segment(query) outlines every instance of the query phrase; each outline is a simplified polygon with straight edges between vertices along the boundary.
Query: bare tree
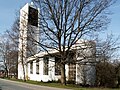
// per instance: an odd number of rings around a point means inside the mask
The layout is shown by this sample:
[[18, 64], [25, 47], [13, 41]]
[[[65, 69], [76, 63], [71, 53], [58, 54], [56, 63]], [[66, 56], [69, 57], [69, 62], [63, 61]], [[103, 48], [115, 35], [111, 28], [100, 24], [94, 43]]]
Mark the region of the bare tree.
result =
[[18, 44], [19, 40], [18, 42], [19, 38], [19, 19], [17, 18], [14, 22], [10, 30], [6, 30], [6, 34], [9, 39], [10, 39], [13, 44], [15, 48], [18, 48]]
[[120, 47], [119, 46], [120, 42], [119, 44], [119, 36], [118, 38], [114, 38], [112, 34], [110, 36], [109, 34], [105, 40], [99, 40], [95, 41], [97, 42], [96, 48], [97, 46], [96, 53], [96, 58], [97, 62], [96, 67], [96, 77], [97, 77], [96, 81], [96, 85], [100, 86], [109, 87], [114, 87], [116, 86], [117, 76], [116, 76], [117, 74], [119, 78], [119, 75], [115, 72], [117, 72], [117, 70], [119, 74], [119, 69], [118, 71], [119, 66], [115, 65], [114, 64], [113, 62], [119, 59], [118, 54], [119, 56], [118, 51]]
[[17, 75], [17, 69], [18, 55], [18, 40], [19, 36], [18, 38], [19, 31], [18, 27], [19, 29], [19, 20], [17, 19], [14, 23], [11, 29], [6, 31], [5, 34], [1, 35], [2, 41], [1, 39], [0, 46], [0, 51], [4, 65], [4, 70], [5, 68], [7, 76], [8, 78], [8, 74], [11, 75], [9, 74], [14, 74], [15, 78]]
[[98, 62], [104, 62], [108, 61], [111, 62], [111, 59], [113, 61], [117, 59], [119, 58], [117, 58], [119, 54], [118, 54], [117, 50], [118, 51], [120, 47], [119, 45], [120, 43], [119, 42], [119, 38], [120, 40], [119, 35], [117, 38], [113, 38], [115, 37], [111, 34], [109, 35], [107, 35], [106, 39], [102, 40], [98, 39], [100, 38], [96, 39], [96, 58]]
[[[6, 72], [6, 75], [7, 77], [13, 74], [13, 72], [15, 77], [17, 74], [17, 60], [18, 54], [17, 56], [18, 53], [14, 45], [12, 45], [14, 44], [9, 41], [11, 40], [6, 37], [8, 37], [6, 34], [2, 36], [2, 39], [0, 43], [0, 54], [2, 58], [3, 62], [4, 65], [3, 65]], [[4, 37], [6, 38], [3, 38]]]
[[120, 86], [120, 62], [118, 58], [114, 63], [115, 67], [115, 72], [117, 80], [117, 86], [115, 87], [119, 88]]
[[9, 66], [7, 64], [7, 54], [9, 53], [10, 47], [9, 49], [9, 44], [7, 43], [9, 43], [4, 37], [3, 41], [0, 42], [0, 53], [3, 61], [4, 67], [6, 74], [7, 78], [8, 77], [8, 73], [9, 69], [8, 70]]
[[[16, 48], [16, 51], [14, 51], [14, 54], [18, 54], [19, 56], [16, 56], [18, 63], [18, 64], [21, 63], [22, 67], [21, 67], [23, 71], [23, 77], [24, 79], [22, 80], [26, 81], [27, 77], [26, 79], [26, 70], [25, 72], [26, 68], [25, 68], [26, 66], [26, 61], [25, 61], [27, 57], [29, 57], [37, 53], [34, 52], [33, 46], [34, 47], [36, 43], [33, 42], [33, 40], [32, 42], [30, 38], [32, 37], [33, 39], [33, 35], [35, 35], [33, 28], [34, 27], [28, 26], [30, 25], [25, 24], [24, 23], [26, 22], [24, 21], [19, 22], [21, 21], [17, 18], [14, 23], [11, 29], [12, 30], [8, 30], [6, 31], [7, 35], [11, 41], [13, 45], [14, 48]], [[20, 29], [20, 23], [23, 24], [24, 24], [24, 26], [27, 27], [28, 27], [27, 34], [28, 34], [27, 37], [23, 35], [25, 35], [25, 33], [24, 29], [26, 29], [24, 28]], [[20, 43], [19, 40], [21, 40], [21, 44], [22, 43], [20, 47], [19, 47], [18, 43]], [[27, 46], [25, 42], [25, 41], [27, 40]], [[22, 18], [26, 18], [23, 16], [23, 17], [21, 16]], [[19, 49], [19, 53], [18, 51]], [[20, 60], [19, 58], [20, 57]]]
[[108, 18], [107, 17], [108, 12], [106, 10], [113, 2], [113, 0], [72, 0], [33, 0], [37, 7], [38, 5], [40, 9], [40, 34], [41, 32], [40, 42], [37, 43], [43, 48], [41, 49], [47, 51], [50, 49], [54, 49], [58, 51], [60, 55], [61, 61], [61, 83], [65, 85], [66, 83], [65, 68], [65, 64], [73, 61], [68, 61], [69, 53], [71, 49], [72, 46], [80, 39], [85, 35], [88, 33], [96, 31], [100, 31], [104, 29], [109, 22]]

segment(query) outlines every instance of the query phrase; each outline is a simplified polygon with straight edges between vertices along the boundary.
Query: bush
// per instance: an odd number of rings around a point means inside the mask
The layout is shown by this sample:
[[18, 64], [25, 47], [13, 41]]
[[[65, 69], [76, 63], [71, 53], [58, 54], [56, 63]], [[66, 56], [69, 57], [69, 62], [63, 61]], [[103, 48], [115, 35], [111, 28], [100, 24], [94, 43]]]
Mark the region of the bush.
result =
[[71, 80], [69, 80], [68, 79], [67, 84], [75, 84], [75, 81]]
[[115, 87], [116, 85], [116, 76], [114, 64], [113, 66], [111, 63], [105, 62], [101, 62], [97, 64], [96, 67], [96, 84], [97, 86], [108, 87]]

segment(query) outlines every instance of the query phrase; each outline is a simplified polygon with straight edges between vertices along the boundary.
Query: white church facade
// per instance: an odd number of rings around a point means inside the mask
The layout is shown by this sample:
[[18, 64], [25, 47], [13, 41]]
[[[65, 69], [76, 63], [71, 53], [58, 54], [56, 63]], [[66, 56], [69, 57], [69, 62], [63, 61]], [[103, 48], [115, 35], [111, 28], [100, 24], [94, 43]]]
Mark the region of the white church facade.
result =
[[[29, 32], [27, 31], [30, 24], [37, 34], [39, 31], [39, 19], [37, 18], [38, 20], [34, 19], [36, 23], [31, 22], [29, 18], [30, 11], [32, 11], [29, 9], [33, 9], [32, 13], [36, 13], [36, 12], [39, 13], [39, 9], [34, 8], [31, 4], [27, 4], [21, 9], [20, 14], [20, 32], [19, 47], [18, 66], [18, 79], [23, 79], [25, 74], [25, 78], [30, 80], [47, 82], [50, 81], [57, 81], [61, 79], [61, 75], [59, 63], [59, 58], [55, 55], [58, 54], [58, 51], [54, 50], [49, 50], [49, 54], [46, 52], [41, 52], [37, 53], [37, 44], [34, 48], [34, 49], [36, 52], [36, 54], [32, 56], [27, 56], [28, 52], [27, 52], [28, 38], [27, 40]], [[73, 46], [71, 50], [71, 55], [72, 53], [73, 57], [68, 59], [73, 59], [73, 58], [78, 62], [76, 63], [67, 63], [65, 66], [66, 81], [73, 81], [77, 84], [81, 84], [85, 82], [90, 85], [94, 85], [95, 81], [95, 72], [96, 74], [95, 65], [95, 42], [93, 41], [84, 40], [80, 40], [74, 45]], [[35, 38], [38, 42], [39, 40], [39, 35], [32, 36]], [[81, 55], [81, 51], [87, 58], [84, 59], [83, 55]], [[35, 12], [33, 11], [35, 10]], [[24, 67], [24, 71], [23, 69]], [[49, 55], [50, 54], [52, 55]]]

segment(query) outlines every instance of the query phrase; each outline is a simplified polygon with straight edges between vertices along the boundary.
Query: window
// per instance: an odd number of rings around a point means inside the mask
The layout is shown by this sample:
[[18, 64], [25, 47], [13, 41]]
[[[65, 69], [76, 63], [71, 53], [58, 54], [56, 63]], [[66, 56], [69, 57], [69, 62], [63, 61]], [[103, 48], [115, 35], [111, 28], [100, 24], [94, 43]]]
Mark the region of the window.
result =
[[39, 60], [37, 60], [36, 63], [36, 74], [39, 74]]
[[33, 74], [33, 62], [30, 62], [30, 74]]
[[60, 64], [60, 58], [55, 57], [55, 75], [61, 75]]
[[48, 57], [44, 57], [43, 60], [44, 63], [43, 68], [43, 73], [44, 75], [48, 75], [48, 70], [49, 58]]

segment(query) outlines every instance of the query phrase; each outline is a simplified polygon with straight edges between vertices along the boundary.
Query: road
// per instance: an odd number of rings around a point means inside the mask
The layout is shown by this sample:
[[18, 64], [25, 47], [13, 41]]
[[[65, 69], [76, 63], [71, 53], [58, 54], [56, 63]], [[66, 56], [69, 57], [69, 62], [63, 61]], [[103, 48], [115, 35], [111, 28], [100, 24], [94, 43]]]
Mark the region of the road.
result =
[[0, 79], [0, 90], [68, 90], [70, 89], [65, 89], [57, 88], [49, 87], [45, 86], [35, 85], [25, 83], [13, 81], [2, 79]]

